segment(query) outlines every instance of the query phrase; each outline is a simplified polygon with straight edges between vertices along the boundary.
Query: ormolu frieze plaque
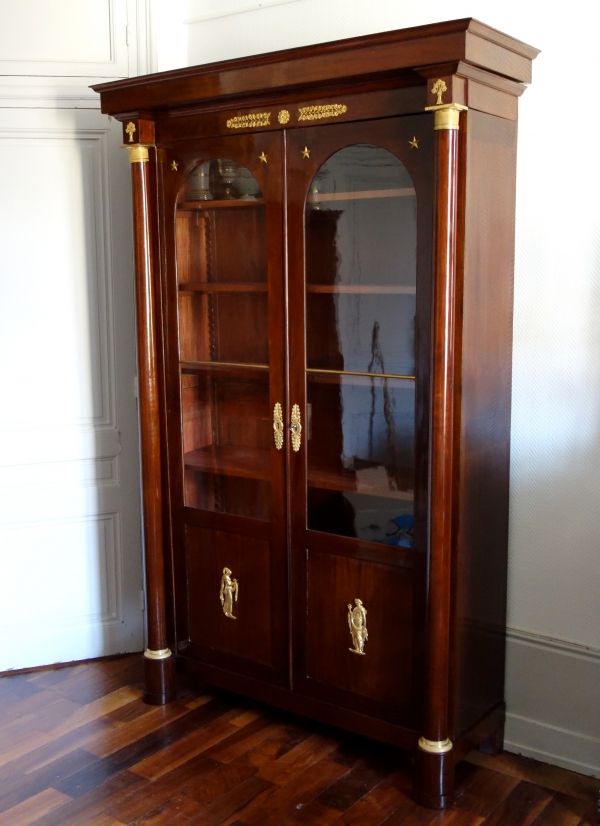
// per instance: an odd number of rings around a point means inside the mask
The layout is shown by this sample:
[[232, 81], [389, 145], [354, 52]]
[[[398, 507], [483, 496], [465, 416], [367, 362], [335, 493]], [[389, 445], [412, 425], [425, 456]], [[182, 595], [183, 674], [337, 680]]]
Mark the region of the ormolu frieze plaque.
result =
[[299, 108], [298, 113], [298, 121], [306, 121], [317, 120], [327, 118], [337, 117], [347, 112], [347, 105], [337, 103], [336, 104], [318, 105], [313, 105]]
[[263, 113], [253, 113], [228, 119], [226, 123], [227, 128], [234, 129], [270, 126], [271, 112], [265, 112]]

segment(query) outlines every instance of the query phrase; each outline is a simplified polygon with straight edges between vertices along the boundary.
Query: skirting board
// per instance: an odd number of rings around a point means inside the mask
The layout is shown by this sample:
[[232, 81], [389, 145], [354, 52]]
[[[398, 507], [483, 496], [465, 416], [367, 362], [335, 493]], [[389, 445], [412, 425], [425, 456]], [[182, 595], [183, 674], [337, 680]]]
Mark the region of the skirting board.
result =
[[600, 650], [515, 629], [509, 629], [507, 641], [507, 670], [506, 679], [507, 713], [505, 740], [506, 750], [585, 774], [600, 777]]

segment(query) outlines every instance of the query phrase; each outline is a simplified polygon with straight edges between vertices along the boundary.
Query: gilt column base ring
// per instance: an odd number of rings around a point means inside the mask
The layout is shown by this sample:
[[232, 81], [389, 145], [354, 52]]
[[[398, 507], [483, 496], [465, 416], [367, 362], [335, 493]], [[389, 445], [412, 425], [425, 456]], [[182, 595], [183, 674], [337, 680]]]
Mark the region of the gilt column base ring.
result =
[[167, 648], [156, 650], [152, 650], [147, 648], [144, 652], [144, 657], [148, 659], [155, 660], [159, 660], [166, 659], [172, 656], [171, 649]]
[[443, 754], [449, 752], [453, 747], [451, 740], [447, 738], [444, 740], [438, 741], [434, 741], [421, 737], [418, 742], [419, 748], [429, 753], [436, 754]]

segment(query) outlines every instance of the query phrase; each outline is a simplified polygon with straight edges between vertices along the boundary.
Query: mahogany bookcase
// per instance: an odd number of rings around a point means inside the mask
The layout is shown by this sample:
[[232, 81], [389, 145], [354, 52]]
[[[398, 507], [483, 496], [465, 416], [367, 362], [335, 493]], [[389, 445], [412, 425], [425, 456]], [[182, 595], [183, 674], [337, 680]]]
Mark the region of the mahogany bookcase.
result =
[[455, 765], [473, 748], [498, 750], [503, 740], [515, 175], [518, 99], [529, 82], [536, 50], [473, 19], [463, 19], [93, 86], [101, 95], [102, 111], [120, 119], [132, 167], [147, 604], [146, 700], [160, 705], [174, 698], [174, 668], [213, 684], [416, 752], [415, 795], [425, 806], [444, 807], [451, 801]]

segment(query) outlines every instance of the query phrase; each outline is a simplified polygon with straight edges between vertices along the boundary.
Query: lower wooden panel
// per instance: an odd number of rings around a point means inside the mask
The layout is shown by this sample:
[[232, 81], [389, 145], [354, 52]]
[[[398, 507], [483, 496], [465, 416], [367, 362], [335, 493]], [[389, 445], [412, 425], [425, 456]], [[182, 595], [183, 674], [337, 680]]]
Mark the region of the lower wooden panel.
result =
[[[274, 666], [271, 565], [271, 543], [266, 540], [188, 525], [186, 529], [186, 545], [188, 572], [189, 628], [189, 643], [204, 649], [202, 656], [209, 656], [214, 662], [216, 654], [219, 663], [236, 670], [241, 668], [240, 658], [269, 666]], [[238, 584], [238, 599], [232, 603], [234, 619], [225, 615], [220, 598], [221, 584], [224, 568], [228, 568]]]
[[[309, 679], [381, 702], [401, 706], [410, 701], [412, 682], [413, 640], [413, 569], [397, 568], [338, 555], [308, 551], [307, 675]], [[356, 599], [362, 603], [358, 608], [366, 611], [366, 625], [368, 636], [364, 643], [364, 654], [355, 653], [349, 622], [349, 610], [356, 611]]]
[[335, 726], [408, 750], [415, 749], [421, 732], [401, 725], [396, 725], [387, 720], [379, 719], [347, 709], [334, 702], [326, 702], [271, 684], [267, 684], [249, 677], [236, 675], [230, 672], [190, 658], [186, 656], [177, 656], [176, 667], [179, 673], [184, 674], [215, 686], [239, 693], [251, 698], [330, 725]]

